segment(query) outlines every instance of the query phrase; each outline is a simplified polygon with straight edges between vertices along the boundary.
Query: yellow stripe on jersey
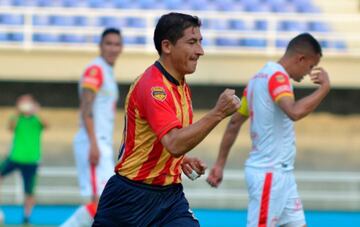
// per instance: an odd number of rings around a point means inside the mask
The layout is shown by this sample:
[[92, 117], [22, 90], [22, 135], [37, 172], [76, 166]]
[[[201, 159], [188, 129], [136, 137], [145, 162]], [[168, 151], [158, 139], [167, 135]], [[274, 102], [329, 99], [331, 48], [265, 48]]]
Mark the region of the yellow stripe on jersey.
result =
[[[142, 166], [141, 163], [144, 163], [148, 159], [149, 153], [152, 149], [155, 141], [157, 139], [155, 134], [152, 131], [150, 127], [144, 119], [140, 118], [138, 109], [135, 109], [136, 117], [135, 134], [134, 149], [138, 152], [133, 152], [126, 160], [126, 166], [131, 166], [132, 168], [136, 167], [136, 169], [127, 169], [123, 168], [121, 171], [124, 175], [131, 179], [136, 177]], [[139, 152], [138, 148], [140, 145], [143, 149], [142, 148], [143, 152]], [[146, 144], [142, 143], [147, 140]]]
[[241, 99], [241, 105], [237, 111], [239, 111], [237, 112], [244, 116], [247, 117], [249, 116], [248, 103], [246, 97], [247, 96], [243, 96]]
[[275, 102], [278, 102], [280, 99], [281, 98], [286, 96], [294, 98], [294, 97], [293, 93], [289, 92], [286, 92], [282, 93], [275, 98]]

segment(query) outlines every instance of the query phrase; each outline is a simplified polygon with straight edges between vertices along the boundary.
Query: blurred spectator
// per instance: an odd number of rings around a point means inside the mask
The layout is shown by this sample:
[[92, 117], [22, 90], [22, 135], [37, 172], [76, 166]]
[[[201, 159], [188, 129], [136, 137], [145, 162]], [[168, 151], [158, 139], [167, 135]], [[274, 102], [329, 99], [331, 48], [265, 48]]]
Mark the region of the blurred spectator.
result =
[[0, 167], [0, 183], [2, 178], [15, 170], [19, 170], [21, 173], [23, 181], [25, 197], [24, 206], [24, 224], [28, 223], [31, 215], [32, 209], [35, 203], [34, 192], [36, 182], [38, 166], [41, 159], [41, 139], [42, 131], [48, 126], [38, 115], [40, 105], [31, 94], [26, 94], [19, 97], [16, 102], [16, 107], [17, 111], [16, 115], [12, 116], [9, 122], [9, 128], [13, 133], [13, 141], [7, 158], [3, 162]]

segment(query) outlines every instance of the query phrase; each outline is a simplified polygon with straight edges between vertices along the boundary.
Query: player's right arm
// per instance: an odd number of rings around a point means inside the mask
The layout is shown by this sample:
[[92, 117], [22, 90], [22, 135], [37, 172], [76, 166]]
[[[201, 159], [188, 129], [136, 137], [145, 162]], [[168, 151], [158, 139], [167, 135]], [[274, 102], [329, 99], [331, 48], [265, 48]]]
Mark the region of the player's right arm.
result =
[[276, 102], [283, 111], [287, 114], [289, 118], [295, 121], [299, 120], [306, 116], [310, 113], [315, 110], [315, 109], [321, 102], [323, 100], [330, 90], [330, 81], [327, 73], [324, 69], [319, 67], [320, 68], [316, 68], [311, 72], [310, 77], [313, 83], [320, 85], [314, 92], [307, 96], [302, 98], [297, 101], [295, 101], [293, 96], [285, 95], [278, 98], [274, 97]]
[[161, 138], [161, 142], [166, 149], [175, 157], [179, 157], [187, 153], [202, 141], [219, 122], [228, 116], [232, 114], [238, 109], [240, 105], [239, 98], [235, 97], [235, 91], [230, 89], [226, 89], [220, 96], [214, 108], [203, 117], [195, 123], [187, 127], [181, 128], [174, 128], [169, 131]]
[[101, 86], [103, 81], [103, 77], [101, 68], [97, 66], [91, 66], [85, 71], [82, 82], [81, 86], [80, 109], [81, 117], [86, 129], [86, 130], [90, 144], [89, 158], [89, 162], [93, 165], [97, 165], [99, 160], [100, 153], [97, 142], [96, 137], [94, 123], [94, 119], [93, 106], [97, 93]]

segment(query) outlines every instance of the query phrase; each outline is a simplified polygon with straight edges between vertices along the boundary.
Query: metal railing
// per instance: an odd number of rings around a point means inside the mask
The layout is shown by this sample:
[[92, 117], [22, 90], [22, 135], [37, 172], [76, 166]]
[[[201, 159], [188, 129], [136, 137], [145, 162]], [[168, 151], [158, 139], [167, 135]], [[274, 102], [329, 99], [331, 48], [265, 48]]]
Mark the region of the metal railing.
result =
[[[131, 41], [125, 46], [129, 51], [154, 52], [152, 37], [154, 28], [159, 15], [168, 12], [159, 10], [132, 10], [110, 9], [66, 8], [7, 7], [0, 7], [0, 14], [21, 16], [23, 23], [8, 24], [0, 23], [0, 33], [8, 33], [19, 34], [22, 38], [18, 41], [8, 41], [4, 40], [0, 42], [0, 48], [19, 48], [27, 50], [44, 48], [51, 49], [92, 51], [96, 49], [96, 39], [103, 29], [103, 25], [96, 22], [104, 18], [111, 20], [126, 21], [130, 18], [134, 21], [142, 21], [141, 26], [132, 26], [123, 22], [118, 24], [124, 35], [125, 41], [137, 39], [142, 41]], [[329, 27], [348, 27], [352, 29], [338, 29], [332, 28], [328, 31], [322, 32], [310, 32], [323, 43], [328, 54], [343, 55], [360, 55], [360, 30], [357, 25], [360, 25], [360, 17], [357, 13], [352, 15], [320, 14], [286, 14], [264, 13], [227, 12], [186, 11], [188, 13], [199, 16], [203, 22], [202, 32], [204, 39], [204, 46], [208, 51], [217, 53], [250, 52], [272, 54], [282, 51], [286, 42], [297, 34], [306, 30], [285, 31], [279, 30], [279, 25], [285, 21], [293, 23], [322, 23]], [[34, 18], [43, 16], [48, 17], [56, 16], [65, 17], [80, 17], [92, 22], [86, 26], [68, 25], [70, 26], [35, 25]], [[71, 35], [79, 35], [84, 39], [80, 42], [37, 42], [33, 39], [36, 34]], [[237, 30], [228, 25], [235, 21], [242, 21], [244, 28]], [[239, 44], [242, 40], [250, 40], [260, 40], [260, 44], [251, 45]], [[266, 29], [262, 30], [254, 28], [254, 24], [259, 22], [266, 23]], [[333, 43], [343, 42], [345, 48], [337, 48]], [[219, 43], [219, 39], [230, 42], [224, 45]], [[210, 26], [214, 23], [218, 25]]]

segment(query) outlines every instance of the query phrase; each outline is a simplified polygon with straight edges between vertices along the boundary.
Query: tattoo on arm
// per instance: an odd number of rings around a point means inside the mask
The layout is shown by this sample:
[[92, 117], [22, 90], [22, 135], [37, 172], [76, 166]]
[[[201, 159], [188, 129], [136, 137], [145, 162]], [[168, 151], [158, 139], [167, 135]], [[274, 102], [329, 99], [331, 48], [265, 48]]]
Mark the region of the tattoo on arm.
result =
[[96, 95], [94, 91], [84, 88], [81, 97], [81, 110], [83, 117], [86, 117], [93, 118], [93, 113], [92, 109], [95, 98]]

